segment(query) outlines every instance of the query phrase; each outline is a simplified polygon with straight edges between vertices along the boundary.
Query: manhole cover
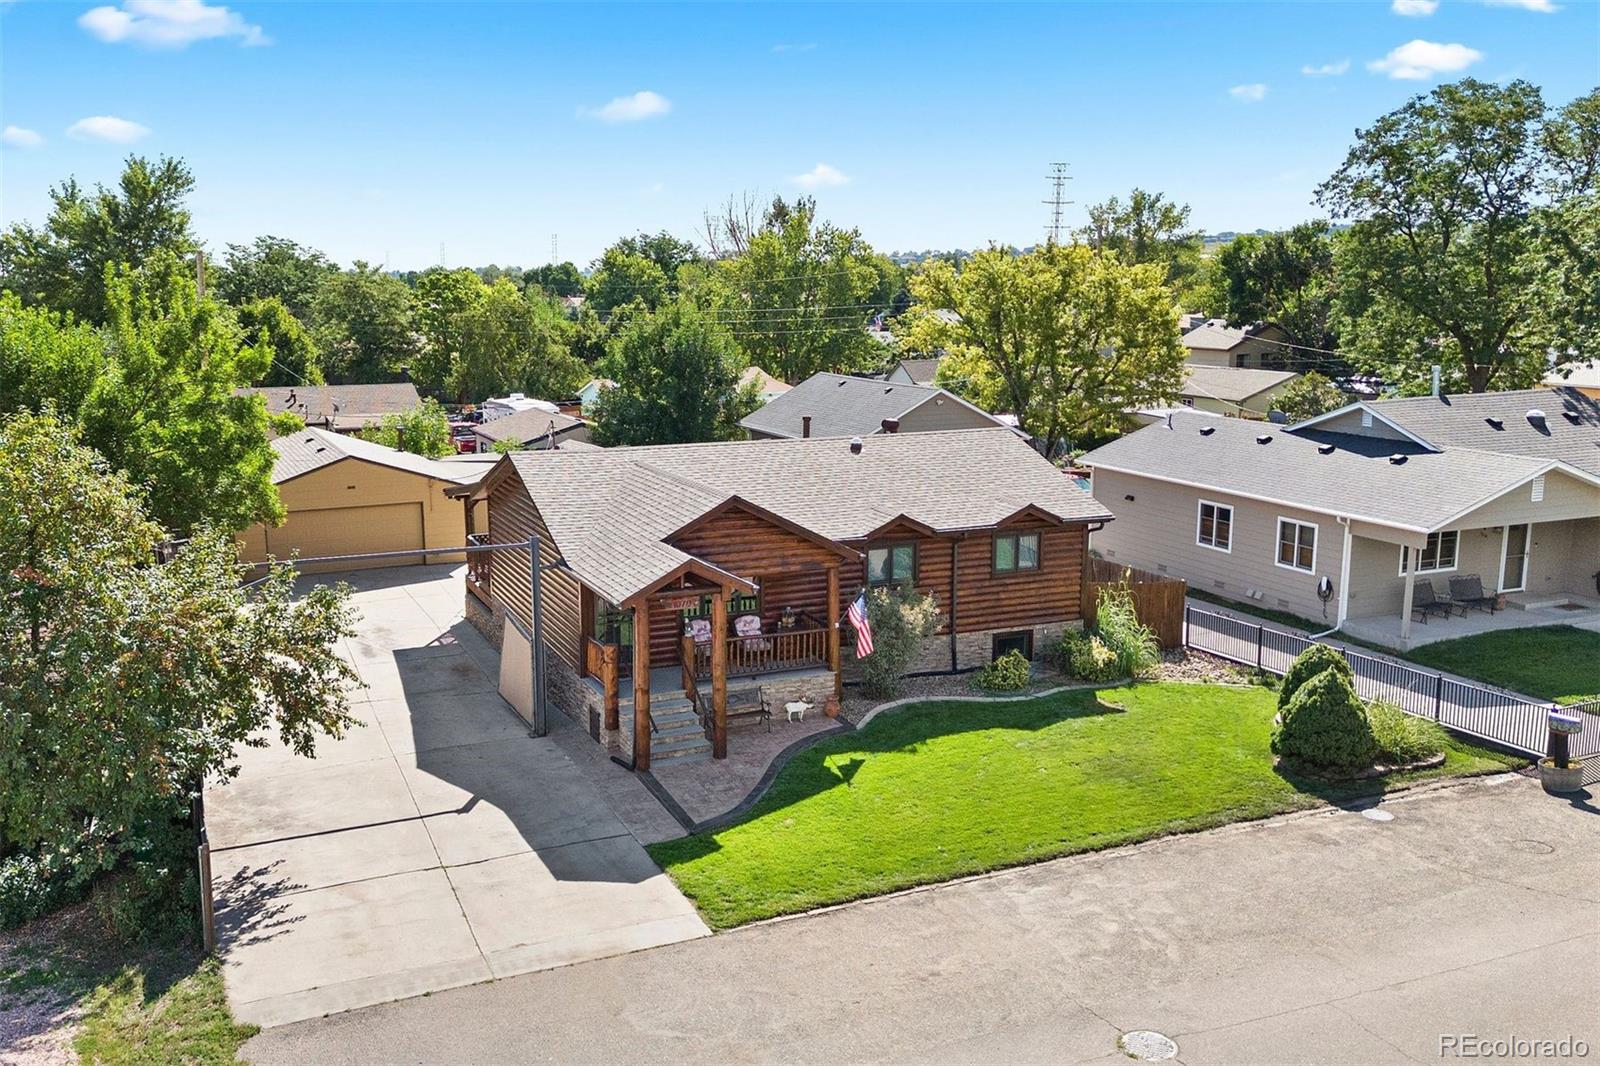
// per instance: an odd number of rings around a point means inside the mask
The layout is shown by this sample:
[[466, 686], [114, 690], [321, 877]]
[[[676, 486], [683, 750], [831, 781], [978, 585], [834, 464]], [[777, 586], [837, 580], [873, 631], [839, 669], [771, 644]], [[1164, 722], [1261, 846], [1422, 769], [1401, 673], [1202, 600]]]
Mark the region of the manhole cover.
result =
[[1179, 1051], [1175, 1042], [1163, 1034], [1153, 1031], [1132, 1031], [1119, 1036], [1118, 1045], [1120, 1050], [1130, 1057], [1142, 1061], [1160, 1061], [1175, 1057]]
[[1511, 841], [1511, 848], [1530, 854], [1543, 855], [1553, 854], [1555, 850], [1553, 846], [1541, 841], [1530, 839], [1519, 839]]
[[1364, 818], [1377, 822], [1388, 822], [1394, 820], [1394, 815], [1386, 810], [1374, 807], [1363, 810], [1361, 813]]

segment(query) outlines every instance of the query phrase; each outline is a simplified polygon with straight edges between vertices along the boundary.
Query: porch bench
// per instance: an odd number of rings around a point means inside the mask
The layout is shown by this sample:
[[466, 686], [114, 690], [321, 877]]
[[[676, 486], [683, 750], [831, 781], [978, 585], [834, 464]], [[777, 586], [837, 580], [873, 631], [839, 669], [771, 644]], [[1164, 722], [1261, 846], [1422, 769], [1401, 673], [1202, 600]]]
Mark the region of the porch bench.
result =
[[764, 692], [757, 698], [748, 698], [736, 703], [730, 700], [726, 713], [727, 725], [729, 729], [765, 724], [767, 732], [771, 732], [771, 710]]

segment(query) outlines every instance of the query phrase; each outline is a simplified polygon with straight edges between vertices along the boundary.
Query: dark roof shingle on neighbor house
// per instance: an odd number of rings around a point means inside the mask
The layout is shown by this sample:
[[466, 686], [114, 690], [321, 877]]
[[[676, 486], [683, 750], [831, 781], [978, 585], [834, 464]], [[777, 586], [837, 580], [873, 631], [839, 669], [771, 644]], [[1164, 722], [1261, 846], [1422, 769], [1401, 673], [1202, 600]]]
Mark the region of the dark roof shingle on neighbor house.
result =
[[883, 420], [898, 420], [927, 403], [960, 405], [973, 425], [1004, 425], [1000, 420], [941, 388], [891, 382], [822, 372], [803, 381], [742, 420], [739, 424], [754, 433], [781, 438], [800, 438], [804, 433], [804, 419], [810, 417], [810, 436], [864, 436], [883, 433]]
[[1228, 367], [1217, 367], [1198, 365], [1185, 365], [1186, 379], [1180, 395], [1209, 397], [1220, 401], [1241, 403], [1269, 390], [1286, 384], [1299, 376], [1296, 372]]
[[1061, 522], [1108, 521], [1110, 513], [1009, 429], [997, 428], [870, 437], [856, 454], [847, 439], [834, 437], [511, 454], [505, 459], [521, 478], [563, 555], [581, 581], [616, 604], [669, 575], [691, 556], [664, 542], [690, 522], [735, 497], [835, 542], [858, 541], [902, 516], [941, 532], [988, 528], [1031, 507]]
[[514, 440], [520, 443], [534, 442], [552, 432], [558, 440], [564, 435], [587, 427], [587, 423], [582, 419], [559, 413], [552, 413], [536, 409], [529, 409], [490, 420], [474, 426], [472, 432], [477, 436], [491, 442]]
[[242, 388], [235, 391], [237, 395], [258, 395], [262, 397], [270, 415], [288, 411], [301, 416], [309, 426], [325, 425], [341, 431], [352, 431], [380, 421], [384, 415], [407, 413], [421, 407], [421, 399], [413, 383], [407, 382], [393, 383], [313, 386], [309, 385]]

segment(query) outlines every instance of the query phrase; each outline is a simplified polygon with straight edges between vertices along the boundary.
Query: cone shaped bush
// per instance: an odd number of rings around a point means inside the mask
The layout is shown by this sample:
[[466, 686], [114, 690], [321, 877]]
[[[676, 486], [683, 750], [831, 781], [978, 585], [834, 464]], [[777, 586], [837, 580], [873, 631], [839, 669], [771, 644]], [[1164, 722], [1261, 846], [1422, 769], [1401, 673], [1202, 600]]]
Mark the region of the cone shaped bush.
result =
[[1354, 680], [1353, 672], [1348, 662], [1338, 650], [1324, 644], [1313, 644], [1297, 657], [1286, 674], [1279, 690], [1278, 705], [1280, 712], [1286, 709], [1289, 703], [1300, 687], [1319, 674], [1330, 669], [1340, 673], [1346, 682], [1353, 686]]
[[1272, 750], [1284, 758], [1305, 767], [1333, 772], [1355, 772], [1374, 764], [1378, 748], [1362, 702], [1343, 673], [1335, 669], [1324, 669], [1299, 687], [1281, 714], [1281, 720], [1272, 739]]

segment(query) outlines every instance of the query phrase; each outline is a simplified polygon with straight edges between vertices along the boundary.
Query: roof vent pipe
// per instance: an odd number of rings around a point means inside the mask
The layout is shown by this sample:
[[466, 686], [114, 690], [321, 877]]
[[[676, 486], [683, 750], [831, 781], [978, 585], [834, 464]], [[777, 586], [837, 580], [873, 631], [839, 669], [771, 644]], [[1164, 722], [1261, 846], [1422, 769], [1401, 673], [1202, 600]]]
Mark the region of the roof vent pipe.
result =
[[1431, 395], [1436, 398], [1440, 396], [1441, 378], [1441, 367], [1438, 363], [1431, 366]]
[[1407, 460], [1407, 455], [1400, 453], [1396, 453], [1389, 456], [1389, 462], [1394, 465], [1403, 465]]
[[812, 416], [807, 415], [802, 417], [802, 438], [809, 438], [811, 434], [811, 428]]
[[1527, 411], [1525, 416], [1528, 422], [1536, 426], [1542, 426], [1546, 420], [1546, 414], [1542, 409], [1534, 408]]
[[882, 428], [885, 433], [892, 434], [897, 433], [900, 423], [898, 419], [890, 418], [884, 418], [881, 423]]
[[850, 442], [849, 447], [852, 454], [861, 454], [863, 447], [863, 440], [859, 437], [853, 437]]

